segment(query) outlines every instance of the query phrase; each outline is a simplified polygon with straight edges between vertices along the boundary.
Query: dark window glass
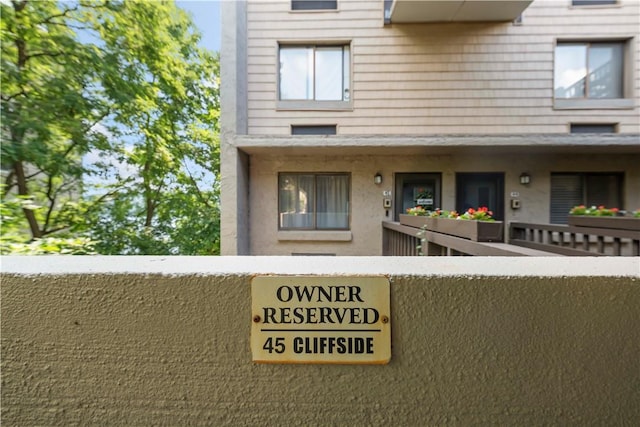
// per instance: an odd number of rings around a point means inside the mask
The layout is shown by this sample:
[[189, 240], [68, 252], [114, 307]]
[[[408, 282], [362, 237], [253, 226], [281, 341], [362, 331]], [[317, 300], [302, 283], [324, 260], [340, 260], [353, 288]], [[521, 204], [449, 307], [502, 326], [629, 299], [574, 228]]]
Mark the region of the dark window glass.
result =
[[571, 124], [570, 131], [572, 133], [616, 133], [616, 124]]
[[337, 9], [337, 0], [292, 0], [291, 5], [292, 10], [333, 10]]
[[590, 206], [598, 206], [603, 205], [609, 208], [614, 207], [623, 209], [622, 191], [623, 187], [623, 173], [551, 173], [550, 223], [566, 224], [568, 220], [568, 212], [575, 206], [581, 205]]
[[308, 125], [294, 125], [291, 129], [292, 135], [336, 135], [336, 125], [322, 125], [318, 126]]
[[596, 5], [609, 5], [616, 4], [618, 0], [572, 0], [572, 5], [575, 6]]

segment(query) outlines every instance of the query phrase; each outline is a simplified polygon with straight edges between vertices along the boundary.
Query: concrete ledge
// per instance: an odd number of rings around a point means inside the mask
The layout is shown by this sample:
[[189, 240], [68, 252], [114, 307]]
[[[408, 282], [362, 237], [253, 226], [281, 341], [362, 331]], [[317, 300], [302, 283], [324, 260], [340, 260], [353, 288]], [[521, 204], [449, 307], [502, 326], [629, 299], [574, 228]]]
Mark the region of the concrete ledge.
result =
[[303, 230], [280, 230], [277, 234], [278, 241], [352, 241], [352, 235], [351, 231], [341, 231], [337, 230], [333, 231]]
[[119, 274], [132, 273], [172, 275], [281, 274], [361, 274], [452, 276], [507, 276], [560, 277], [609, 276], [640, 277], [640, 257], [536, 257], [524, 259], [517, 257], [308, 257], [273, 256], [263, 257], [212, 257], [94, 256], [13, 256], [0, 259], [2, 272], [24, 275], [61, 274]]
[[515, 134], [457, 135], [422, 135], [418, 136], [392, 135], [353, 136], [349, 135], [325, 136], [307, 136], [303, 137], [287, 135], [239, 135], [234, 138], [233, 145], [245, 152], [255, 154], [275, 155], [279, 152], [295, 153], [299, 148], [301, 154], [318, 153], [329, 153], [333, 155], [367, 154], [372, 155], [385, 154], [396, 155], [463, 152], [467, 154], [489, 148], [492, 153], [501, 152], [525, 152], [529, 154], [538, 152], [623, 153], [640, 153], [637, 133], [593, 134]]
[[[374, 425], [633, 425], [640, 417], [640, 275], [638, 259], [606, 258], [501, 258], [253, 257], [57, 257], [2, 257], [1, 295], [2, 425]], [[251, 278], [257, 274], [389, 275], [391, 282], [391, 362], [386, 365], [260, 365], [251, 361]]]

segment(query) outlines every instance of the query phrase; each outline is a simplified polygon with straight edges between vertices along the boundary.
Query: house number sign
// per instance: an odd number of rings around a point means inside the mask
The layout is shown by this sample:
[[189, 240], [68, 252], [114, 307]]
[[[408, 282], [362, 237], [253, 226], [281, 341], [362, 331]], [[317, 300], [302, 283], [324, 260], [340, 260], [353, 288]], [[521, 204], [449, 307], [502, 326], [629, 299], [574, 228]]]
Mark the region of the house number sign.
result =
[[387, 364], [391, 357], [390, 286], [388, 277], [380, 276], [256, 276], [251, 281], [252, 308], [251, 346], [253, 361], [266, 363]]

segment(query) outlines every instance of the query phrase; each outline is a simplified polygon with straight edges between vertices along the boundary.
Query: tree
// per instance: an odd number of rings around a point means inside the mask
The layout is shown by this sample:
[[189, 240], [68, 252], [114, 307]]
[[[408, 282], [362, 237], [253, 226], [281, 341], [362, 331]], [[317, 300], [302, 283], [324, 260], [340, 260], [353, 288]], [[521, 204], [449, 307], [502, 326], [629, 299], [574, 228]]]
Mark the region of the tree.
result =
[[[217, 253], [219, 236], [218, 191], [218, 58], [197, 46], [199, 35], [194, 29], [189, 16], [172, 2], [94, 1], [65, 2], [13, 0], [10, 6], [2, 4], [2, 165], [7, 169], [3, 199], [15, 195], [23, 201], [24, 232], [28, 231], [28, 240], [54, 235], [67, 237], [88, 236], [98, 241], [96, 247], [100, 253]], [[88, 156], [98, 161], [87, 162]]]

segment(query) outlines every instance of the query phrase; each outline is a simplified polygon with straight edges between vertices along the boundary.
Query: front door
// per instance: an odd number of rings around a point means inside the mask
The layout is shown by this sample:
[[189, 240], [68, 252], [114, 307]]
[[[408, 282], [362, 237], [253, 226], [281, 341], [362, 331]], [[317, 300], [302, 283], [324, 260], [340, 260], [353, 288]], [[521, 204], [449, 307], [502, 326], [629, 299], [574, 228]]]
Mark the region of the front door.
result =
[[461, 214], [471, 208], [486, 207], [493, 212], [493, 218], [500, 220], [504, 220], [504, 173], [456, 173], [456, 210]]
[[441, 207], [441, 174], [437, 173], [397, 173], [395, 176], [395, 221], [399, 221], [399, 214], [406, 213], [407, 209], [420, 206], [427, 210], [432, 210]]

